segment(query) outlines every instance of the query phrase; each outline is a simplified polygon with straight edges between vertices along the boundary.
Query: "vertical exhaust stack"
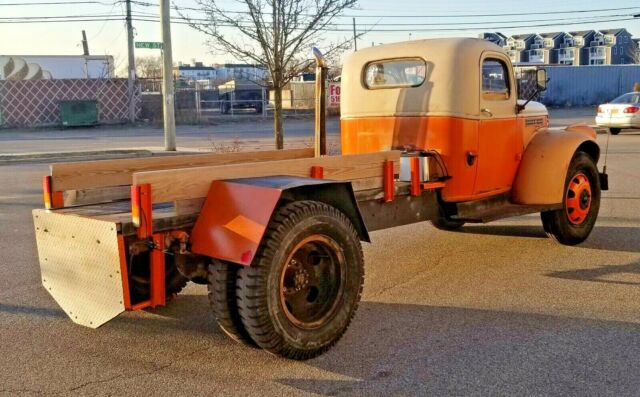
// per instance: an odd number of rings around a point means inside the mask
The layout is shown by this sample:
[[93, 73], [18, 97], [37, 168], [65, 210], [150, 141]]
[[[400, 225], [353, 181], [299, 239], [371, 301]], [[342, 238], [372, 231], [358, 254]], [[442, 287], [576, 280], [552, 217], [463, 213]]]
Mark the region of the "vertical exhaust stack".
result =
[[320, 50], [313, 46], [312, 52], [316, 62], [315, 91], [315, 157], [319, 157], [327, 154], [326, 131], [326, 88], [327, 68], [325, 59]]

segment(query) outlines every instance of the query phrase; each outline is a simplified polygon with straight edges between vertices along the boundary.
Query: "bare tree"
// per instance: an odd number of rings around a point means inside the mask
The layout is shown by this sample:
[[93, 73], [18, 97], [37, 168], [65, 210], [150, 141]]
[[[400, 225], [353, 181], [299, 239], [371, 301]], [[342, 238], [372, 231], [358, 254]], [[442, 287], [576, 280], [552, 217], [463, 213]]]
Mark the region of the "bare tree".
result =
[[137, 76], [143, 78], [156, 79], [160, 79], [162, 76], [162, 58], [159, 56], [156, 57], [152, 56], [148, 56], [144, 57], [136, 57], [135, 62]]
[[213, 49], [238, 59], [265, 66], [269, 72], [274, 93], [274, 132], [276, 148], [283, 149], [282, 91], [286, 84], [295, 76], [310, 66], [309, 56], [312, 45], [322, 45], [326, 53], [351, 47], [351, 39], [341, 43], [324, 45], [322, 34], [345, 9], [352, 8], [357, 4], [357, 0], [237, 0], [233, 2], [241, 7], [232, 11], [222, 8], [223, 0], [196, 0], [200, 10], [207, 18], [197, 18], [186, 15], [176, 6], [178, 13], [195, 29], [209, 36], [209, 44]]

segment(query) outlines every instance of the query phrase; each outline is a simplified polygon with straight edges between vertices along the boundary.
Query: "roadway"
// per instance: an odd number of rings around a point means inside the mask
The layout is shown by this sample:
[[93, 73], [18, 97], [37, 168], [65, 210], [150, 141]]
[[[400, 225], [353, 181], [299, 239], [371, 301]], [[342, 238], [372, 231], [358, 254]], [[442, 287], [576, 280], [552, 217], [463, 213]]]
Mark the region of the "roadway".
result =
[[[5, 154], [44, 152], [56, 152], [118, 149], [147, 148], [153, 150], [161, 149], [163, 145], [163, 131], [161, 127], [150, 125], [133, 126], [121, 125], [90, 128], [60, 128], [21, 130], [0, 130], [0, 155]], [[239, 145], [245, 150], [274, 148], [272, 119], [268, 118], [243, 116], [234, 119], [229, 116], [212, 125], [177, 125], [177, 145], [180, 150], [199, 151], [217, 151], [232, 150]], [[309, 146], [313, 144], [313, 120], [311, 115], [300, 115], [295, 118], [285, 118], [285, 147]], [[550, 121], [552, 126], [562, 126], [577, 122], [594, 123], [595, 112], [594, 108], [577, 108], [575, 109], [550, 109]], [[327, 120], [327, 129], [329, 138], [337, 141], [339, 129], [339, 118], [332, 117]]]
[[124, 314], [95, 331], [72, 324], [41, 286], [30, 211], [41, 206], [40, 177], [48, 171], [45, 164], [0, 165], [0, 395], [287, 395], [636, 395], [640, 387], [640, 164], [640, 132], [612, 136], [608, 156], [611, 190], [604, 193], [598, 223], [588, 242], [576, 247], [559, 246], [544, 236], [537, 214], [487, 224], [466, 226], [459, 232], [442, 232], [424, 223], [372, 233], [373, 243], [365, 245], [366, 277], [363, 301], [346, 336], [324, 356], [304, 362], [289, 361], [230, 341], [217, 329], [209, 309], [205, 287], [191, 284], [165, 308]]

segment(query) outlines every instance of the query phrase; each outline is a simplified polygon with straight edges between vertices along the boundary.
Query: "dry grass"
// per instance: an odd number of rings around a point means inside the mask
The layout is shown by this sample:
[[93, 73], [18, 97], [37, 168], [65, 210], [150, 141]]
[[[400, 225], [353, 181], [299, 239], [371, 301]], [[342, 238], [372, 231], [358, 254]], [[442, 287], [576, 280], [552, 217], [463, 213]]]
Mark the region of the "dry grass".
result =
[[240, 137], [236, 137], [230, 142], [220, 142], [216, 141], [213, 135], [209, 135], [209, 146], [205, 149], [214, 153], [233, 153], [240, 152], [243, 145], [243, 142], [238, 138]]

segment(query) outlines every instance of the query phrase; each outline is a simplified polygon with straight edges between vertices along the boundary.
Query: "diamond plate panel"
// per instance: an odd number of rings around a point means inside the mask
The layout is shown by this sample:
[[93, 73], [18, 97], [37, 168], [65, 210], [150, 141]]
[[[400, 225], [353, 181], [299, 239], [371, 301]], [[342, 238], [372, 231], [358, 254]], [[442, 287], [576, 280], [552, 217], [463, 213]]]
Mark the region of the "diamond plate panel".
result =
[[39, 209], [32, 211], [43, 285], [74, 323], [92, 328], [96, 328], [125, 311], [116, 226], [114, 223], [70, 215], [59, 214], [44, 210]]
[[[0, 81], [0, 112], [2, 112], [4, 125], [11, 127], [28, 127], [52, 125], [60, 124], [58, 105], [61, 100], [98, 100], [99, 122], [118, 122], [128, 120], [127, 79], [53, 79], [49, 80]], [[140, 117], [141, 109], [141, 100], [139, 86], [135, 91], [134, 101], [136, 105], [136, 117]]]

